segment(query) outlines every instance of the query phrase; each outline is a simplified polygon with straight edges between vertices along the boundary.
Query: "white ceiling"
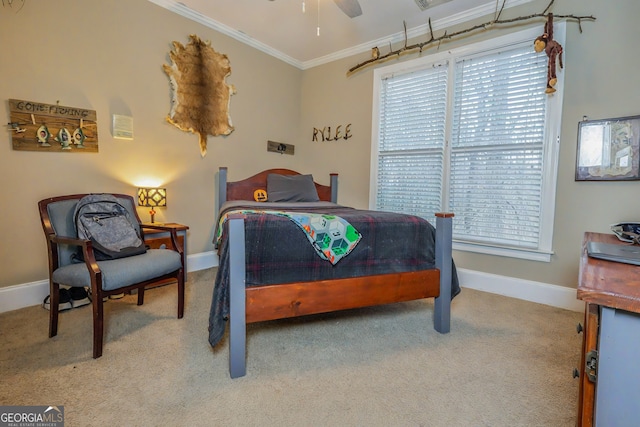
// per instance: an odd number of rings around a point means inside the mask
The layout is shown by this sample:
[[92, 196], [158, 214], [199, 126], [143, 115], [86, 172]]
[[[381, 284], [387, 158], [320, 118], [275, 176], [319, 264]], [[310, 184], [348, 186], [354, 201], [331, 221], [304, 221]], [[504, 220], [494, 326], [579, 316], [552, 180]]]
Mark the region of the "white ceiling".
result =
[[[390, 44], [400, 42], [404, 39], [404, 21], [409, 38], [427, 34], [429, 18], [435, 32], [450, 26], [495, 13], [497, 0], [453, 0], [435, 5], [422, 12], [414, 0], [359, 0], [363, 14], [353, 19], [344, 14], [332, 0], [304, 0], [306, 12], [302, 12], [302, 0], [183, 0], [179, 2], [172, 0], [148, 0], [167, 9], [219, 31], [281, 59], [299, 68], [304, 69], [369, 50], [378, 45], [383, 54]], [[507, 0], [507, 8], [533, 0]], [[320, 36], [316, 34], [319, 25]]]

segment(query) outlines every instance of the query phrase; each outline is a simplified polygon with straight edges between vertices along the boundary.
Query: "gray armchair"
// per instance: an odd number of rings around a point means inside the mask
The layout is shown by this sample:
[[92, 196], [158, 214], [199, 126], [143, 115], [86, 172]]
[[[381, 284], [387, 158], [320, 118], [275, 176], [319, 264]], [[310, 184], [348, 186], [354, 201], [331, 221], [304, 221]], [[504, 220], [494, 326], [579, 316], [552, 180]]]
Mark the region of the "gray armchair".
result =
[[[96, 261], [91, 240], [79, 239], [73, 217], [76, 203], [87, 194], [79, 194], [48, 198], [38, 203], [42, 225], [46, 236], [49, 262], [50, 308], [49, 337], [57, 336], [60, 289], [60, 285], [75, 287], [89, 287], [91, 292], [93, 313], [93, 359], [102, 355], [104, 329], [103, 300], [106, 296], [137, 290], [137, 305], [143, 305], [145, 287], [159, 281], [173, 277], [177, 282], [178, 290], [178, 318], [182, 318], [184, 313], [184, 266], [182, 249], [178, 243], [176, 230], [156, 224], [142, 224], [136, 211], [133, 197], [121, 194], [114, 194], [138, 223], [141, 237], [145, 228], [161, 229], [171, 233], [172, 248], [164, 249], [149, 249], [143, 254], [106, 261]], [[76, 255], [80, 247], [84, 261], [78, 261]]]

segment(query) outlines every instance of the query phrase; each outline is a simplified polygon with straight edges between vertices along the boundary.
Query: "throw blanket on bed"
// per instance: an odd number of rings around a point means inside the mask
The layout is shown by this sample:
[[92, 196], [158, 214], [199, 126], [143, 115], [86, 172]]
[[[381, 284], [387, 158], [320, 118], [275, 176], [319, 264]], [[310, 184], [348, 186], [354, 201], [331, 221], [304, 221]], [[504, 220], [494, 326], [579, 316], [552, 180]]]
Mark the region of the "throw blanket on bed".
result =
[[[228, 216], [232, 214], [262, 214], [286, 217], [294, 223], [302, 230], [316, 252], [319, 256], [334, 265], [353, 250], [361, 238], [361, 234], [346, 220], [336, 215], [322, 214], [303, 212], [293, 212], [266, 210], [243, 209], [228, 211], [221, 216], [217, 229], [216, 244], [221, 242], [224, 223], [228, 220]], [[286, 241], [283, 237], [280, 241]]]

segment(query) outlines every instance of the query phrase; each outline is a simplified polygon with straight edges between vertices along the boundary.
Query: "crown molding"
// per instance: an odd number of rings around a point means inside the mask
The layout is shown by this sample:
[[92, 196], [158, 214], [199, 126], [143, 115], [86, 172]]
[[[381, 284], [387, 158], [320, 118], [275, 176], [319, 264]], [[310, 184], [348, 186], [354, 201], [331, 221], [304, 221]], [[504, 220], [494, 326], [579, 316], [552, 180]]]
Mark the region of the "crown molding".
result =
[[[302, 63], [302, 69], [306, 69], [310, 68], [366, 52], [370, 52], [372, 47], [377, 46], [387, 46], [394, 43], [403, 42], [405, 38], [404, 32], [399, 32], [392, 35], [368, 42]], [[448, 28], [452, 26], [495, 13], [496, 2], [491, 2], [447, 17], [432, 21], [432, 27], [434, 31]], [[407, 38], [410, 39], [430, 34], [429, 23], [407, 30]], [[534, 0], [507, 0], [505, 9], [528, 3]]]
[[300, 69], [303, 69], [303, 63], [249, 36], [241, 31], [232, 28], [200, 13], [190, 8], [179, 2], [172, 0], [147, 0], [153, 3], [179, 15], [210, 28], [272, 56]]
[[[299, 61], [249, 36], [241, 31], [232, 28], [200, 13], [175, 0], [147, 0], [168, 10], [219, 32], [263, 52], [295, 67], [304, 70], [358, 54], [370, 51], [372, 46], [383, 46], [404, 41], [405, 32], [399, 32], [392, 35], [335, 52], [331, 54], [306, 61]], [[440, 30], [478, 18], [495, 13], [496, 4], [494, 0], [482, 5], [448, 17], [432, 21], [432, 30]], [[429, 23], [407, 30], [407, 38], [416, 38], [430, 33]], [[534, 0], [507, 0], [505, 9], [528, 3]]]

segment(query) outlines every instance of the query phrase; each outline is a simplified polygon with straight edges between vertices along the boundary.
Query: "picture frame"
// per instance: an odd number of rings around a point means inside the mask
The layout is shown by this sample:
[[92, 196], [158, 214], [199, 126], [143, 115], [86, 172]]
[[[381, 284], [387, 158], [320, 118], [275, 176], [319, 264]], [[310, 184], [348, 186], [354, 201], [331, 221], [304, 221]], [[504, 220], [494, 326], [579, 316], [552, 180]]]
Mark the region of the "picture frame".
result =
[[575, 181], [611, 181], [640, 180], [640, 115], [634, 116], [594, 120], [584, 120], [579, 122], [577, 148]]

